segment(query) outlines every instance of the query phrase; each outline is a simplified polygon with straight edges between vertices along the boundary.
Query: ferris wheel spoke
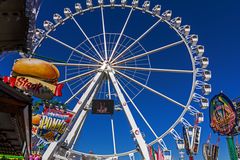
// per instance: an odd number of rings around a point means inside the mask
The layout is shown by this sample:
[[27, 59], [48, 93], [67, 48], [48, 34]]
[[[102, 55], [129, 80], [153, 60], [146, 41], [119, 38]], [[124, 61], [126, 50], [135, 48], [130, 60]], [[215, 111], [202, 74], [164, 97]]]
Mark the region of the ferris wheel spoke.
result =
[[[146, 77], [147, 76], [148, 78], [149, 72], [144, 73], [140, 72], [138, 72], [135, 70], [124, 70], [126, 74], [131, 74], [132, 72], [135, 78], [135, 75], [138, 75]], [[144, 79], [143, 77], [142, 79]], [[138, 77], [137, 76], [137, 78], [138, 78]], [[141, 80], [141, 77], [140, 78]]]
[[105, 59], [106, 61], [108, 57], [107, 54], [107, 46], [106, 37], [105, 22], [103, 8], [103, 6], [101, 6], [101, 12], [102, 26], [103, 33], [104, 43], [104, 47]]
[[[126, 85], [124, 87], [126, 87], [134, 95], [134, 92], [130, 89], [130, 87], [128, 86], [128, 82], [124, 82], [122, 79], [119, 79], [119, 82], [121, 82]], [[126, 80], [125, 81], [126, 81]], [[126, 83], [126, 84], [125, 84]]]
[[133, 7], [130, 11], [128, 16], [123, 27], [121, 32], [115, 45], [113, 50], [109, 59], [109, 61], [111, 61], [113, 56], [114, 56], [116, 50], [118, 46], [124, 32], [130, 18], [132, 14], [133, 10]]
[[[120, 75], [119, 81], [120, 81], [124, 84], [124, 88], [125, 86], [134, 96], [134, 91], [131, 90], [130, 87], [133, 89], [134, 89], [138, 92], [142, 91], [141, 90], [141, 89], [137, 87], [137, 86], [132, 83], [130, 82], [132, 81], [129, 81], [124, 77]], [[135, 76], [134, 74], [134, 78], [135, 78], [139, 79], [144, 80], [139, 77], [140, 76]]]
[[45, 56], [40, 55], [36, 53], [26, 53], [26, 54], [34, 57], [43, 59], [49, 61], [47, 62], [52, 62], [65, 63], [65, 61], [60, 60], [53, 58], [52, 58]]
[[132, 47], [137, 43], [144, 37], [154, 28], [163, 20], [161, 19], [160, 19], [155, 23], [145, 32], [137, 39], [129, 46], [115, 58], [110, 62], [115, 62], [116, 61], [122, 56]]
[[97, 71], [95, 70], [94, 70], [81, 74], [78, 75], [64, 80], [59, 82], [59, 84], [65, 83], [73, 80], [76, 79], [89, 75]]
[[126, 70], [124, 69], [131, 70], [145, 71], [158, 72], [162, 72], [177, 73], [194, 73], [194, 71], [192, 70], [183, 70], [167, 69], [152, 68], [148, 68], [134, 67], [118, 66], [111, 66], [115, 69]]
[[117, 81], [117, 82], [122, 90], [123, 92], [127, 97], [134, 107], [143, 120], [150, 130], [155, 137], [155, 138], [159, 138], [158, 137], [156, 133], [146, 119], [136, 105], [127, 93], [126, 91], [119, 81]]
[[115, 72], [128, 79], [131, 81], [132, 81], [142, 87], [162, 97], [175, 104], [184, 108], [185, 110], [186, 106], [180, 103], [165, 95], [151, 88], [146, 85], [145, 85], [140, 82], [139, 82], [132, 78], [116, 70], [115, 71]]
[[81, 87], [83, 88], [81, 88], [74, 94], [64, 103], [67, 104], [71, 101], [85, 89], [92, 81], [94, 79], [92, 78], [87, 82], [86, 82], [84, 86]]
[[65, 63], [51, 62], [51, 64], [58, 66], [69, 66], [84, 67], [90, 67], [88, 68], [93, 67], [94, 68], [101, 67], [101, 65], [93, 64], [84, 64], [80, 63], [82, 64], [78, 63]]
[[51, 62], [51, 64], [58, 66], [69, 66], [84, 67], [90, 67], [88, 68], [93, 67], [94, 69], [94, 67], [98, 68], [96, 67], [101, 67], [101, 65], [94, 64], [90, 64], [89, 62], [89, 64], [85, 64], [81, 63], [82, 64], [78, 63], [65, 63]]
[[103, 59], [99, 52], [95, 47], [85, 32], [77, 21], [74, 17], [73, 15], [72, 19], [82, 33], [85, 37], [89, 43], [95, 51], [101, 60], [103, 61]]
[[101, 62], [98, 60], [97, 60], [94, 58], [88, 55], [87, 55], [84, 53], [80, 51], [73, 47], [72, 47], [69, 45], [51, 36], [47, 34], [46, 37], [47, 37], [56, 42], [66, 47], [67, 48], [68, 48], [73, 51], [77, 52], [77, 53], [90, 59], [93, 61], [97, 62], [98, 63], [102, 64], [102, 62]]
[[114, 63], [111, 65], [116, 65], [128, 62], [133, 60], [136, 59], [152, 54], [157, 53], [166, 49], [179, 45], [185, 42], [183, 41], [185, 40], [181, 40], [176, 42], [175, 42], [164, 46], [150, 51], [134, 56], [120, 61]]

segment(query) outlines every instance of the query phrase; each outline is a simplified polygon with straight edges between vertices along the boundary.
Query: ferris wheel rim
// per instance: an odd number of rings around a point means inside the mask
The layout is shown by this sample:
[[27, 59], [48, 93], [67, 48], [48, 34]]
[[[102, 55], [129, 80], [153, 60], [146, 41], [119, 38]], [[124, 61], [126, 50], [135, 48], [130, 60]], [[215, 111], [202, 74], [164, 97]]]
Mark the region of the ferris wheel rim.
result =
[[[156, 139], [148, 144], [150, 144], [150, 145], [154, 144], [158, 142], [158, 140], [162, 139], [167, 135], [169, 134], [171, 130], [175, 128], [181, 121], [181, 120], [189, 109], [190, 103], [192, 102], [193, 96], [195, 89], [195, 83], [197, 75], [196, 70], [195, 61], [192, 54], [191, 53], [191, 49], [187, 43], [185, 37], [182, 36], [176, 28], [173, 28], [176, 33], [180, 36], [188, 50], [188, 52], [190, 56], [192, 64], [193, 74], [192, 88], [190, 94], [186, 107], [181, 114], [174, 124], [164, 133]], [[130, 153], [134, 153], [138, 151], [136, 150], [131, 150], [131, 151], [119, 153], [115, 155], [109, 155], [109, 157], [116, 156], [128, 155]], [[98, 9], [106, 7], [106, 8], [113, 7], [110, 5], [103, 5], [101, 6], [100, 5], [92, 7], [92, 9]], [[141, 11], [143, 11], [143, 9], [139, 7], [137, 7], [134, 9]], [[83, 13], [87, 12], [92, 10], [88, 8], [88, 9], [83, 10]], [[167, 21], [162, 19], [162, 21], [163, 21], [170, 26], [172, 25]], [[131, 8], [132, 10], [132, 6], [126, 4], [125, 7], [127, 8]], [[72, 18], [70, 17], [66, 17], [64, 20], [64, 22]], [[75, 13], [74, 12], [73, 17], [76, 16], [82, 13]], [[46, 37], [44, 37], [39, 41], [41, 43], [39, 43], [40, 45], [45, 38]], [[152, 15], [152, 12], [150, 11], [144, 11], [149, 14]], [[115, 7], [122, 7], [121, 5], [115, 4]], [[33, 50], [33, 52], [35, 52], [38, 46], [36, 46]], [[57, 27], [61, 25], [62, 24], [58, 24], [54, 26]], [[156, 17], [161, 18], [161, 16], [156, 15]], [[48, 34], [52, 31], [49, 31], [45, 34]], [[86, 155], [89, 155], [86, 153], [80, 152]], [[105, 155], [99, 155], [100, 157]], [[96, 154], [91, 154], [94, 155]]]

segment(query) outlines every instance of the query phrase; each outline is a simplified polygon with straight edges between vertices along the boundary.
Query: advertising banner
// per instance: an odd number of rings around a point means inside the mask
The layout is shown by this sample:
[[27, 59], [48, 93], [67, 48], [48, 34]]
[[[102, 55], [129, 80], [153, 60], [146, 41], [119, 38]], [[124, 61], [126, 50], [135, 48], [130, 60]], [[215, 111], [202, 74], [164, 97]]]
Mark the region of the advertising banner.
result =
[[218, 158], [218, 154], [219, 146], [215, 145], [212, 145], [208, 143], [207, 143], [203, 145], [203, 155], [205, 160], [217, 160]]
[[7, 83], [8, 84], [12, 87], [16, 87], [30, 94], [31, 95], [44, 100], [50, 100], [55, 96], [62, 96], [62, 92], [61, 91], [63, 87], [63, 84], [58, 84], [58, 78], [60, 77], [60, 73], [56, 66], [47, 61], [39, 60], [41, 59], [31, 58], [22, 58], [16, 60], [12, 68], [11, 76], [7, 76], [3, 77], [3, 82]]
[[200, 140], [201, 132], [201, 127], [197, 126], [184, 126], [183, 129], [183, 135], [185, 146], [186, 152], [188, 155], [197, 154], [199, 149]]
[[[46, 142], [52, 142], [59, 141], [61, 137], [66, 130], [74, 115], [72, 112], [59, 108], [61, 107], [60, 104], [54, 104], [54, 102], [47, 102], [42, 104], [43, 108], [43, 110], [39, 113], [33, 114], [32, 119], [32, 123], [33, 125], [32, 130], [32, 134], [37, 136], [39, 137]], [[49, 106], [49, 105], [52, 107], [51, 109]]]
[[17, 76], [16, 78], [12, 77], [9, 77], [5, 76], [4, 78], [3, 76], [3, 81], [10, 84], [10, 86], [15, 87], [16, 87], [31, 94], [36, 97], [43, 99], [49, 100], [53, 98], [55, 96], [62, 96], [62, 92], [63, 84], [56, 84], [58, 85], [48, 83], [35, 78], [24, 76]]
[[236, 115], [235, 108], [232, 102], [227, 96], [222, 93], [221, 93], [217, 95], [211, 100], [210, 112], [209, 110], [210, 116], [210, 125], [213, 130], [221, 135], [231, 135], [236, 124]]

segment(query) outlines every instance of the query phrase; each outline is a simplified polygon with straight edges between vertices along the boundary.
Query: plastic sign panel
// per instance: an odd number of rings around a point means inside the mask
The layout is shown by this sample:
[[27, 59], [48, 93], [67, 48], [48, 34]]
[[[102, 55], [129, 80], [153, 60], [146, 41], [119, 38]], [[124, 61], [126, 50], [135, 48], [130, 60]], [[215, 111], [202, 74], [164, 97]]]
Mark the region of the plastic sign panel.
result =
[[199, 149], [200, 142], [201, 132], [201, 127], [197, 126], [195, 126], [194, 129], [193, 145], [193, 148], [192, 149], [194, 154], [197, 154]]
[[16, 87], [38, 98], [45, 100], [49, 100], [53, 98], [55, 96], [62, 96], [61, 89], [62, 91], [63, 84], [58, 84], [58, 78], [60, 77], [60, 73], [56, 66], [46, 61], [40, 60], [41, 59], [29, 58], [22, 58], [16, 60], [12, 68], [11, 76], [9, 77], [7, 76], [3, 77], [3, 81], [13, 87]]
[[219, 94], [212, 98], [211, 103], [209, 114], [210, 114], [210, 125], [213, 130], [221, 135], [232, 135], [234, 129], [236, 124], [236, 114], [234, 105], [228, 97], [222, 93]]
[[189, 156], [191, 152], [192, 142], [193, 131], [193, 127], [188, 126], [190, 127], [188, 127], [184, 126], [183, 129], [183, 135], [185, 146], [186, 152]]
[[114, 101], [112, 100], [93, 100], [92, 103], [92, 114], [113, 114], [114, 112]]
[[49, 109], [45, 109], [42, 115], [42, 117], [38, 127], [37, 135], [39, 136], [46, 141], [50, 142], [57, 141], [61, 138], [62, 135], [66, 130], [73, 116], [73, 113], [69, 112], [66, 112], [63, 110], [52, 109], [48, 108]]
[[[58, 141], [66, 130], [74, 115], [73, 113], [66, 110], [60, 108], [60, 104], [56, 104], [49, 102], [51, 103], [45, 104], [43, 104], [44, 108], [42, 112], [41, 113], [37, 113], [32, 115], [32, 126], [33, 124], [32, 130], [32, 134], [37, 136], [41, 138], [43, 141], [47, 142], [51, 142]], [[52, 107], [51, 109], [49, 106], [49, 105]]]
[[56, 84], [58, 85], [48, 83], [35, 78], [24, 76], [17, 76], [16, 78], [12, 77], [5, 77], [7, 76], [3, 77], [3, 81], [10, 84], [10, 86], [15, 87], [16, 87], [31, 94], [36, 97], [43, 99], [48, 100], [52, 99], [54, 96], [62, 96], [62, 92], [61, 91], [63, 87], [63, 84]]
[[218, 158], [218, 154], [219, 146], [215, 145], [212, 145], [208, 143], [207, 143], [203, 145], [203, 155], [205, 160], [217, 160]]
[[186, 152], [188, 155], [195, 154], [197, 154], [199, 149], [200, 141], [201, 131], [201, 127], [197, 126], [184, 126], [183, 129], [183, 134], [185, 146]]
[[16, 79], [15, 86], [20, 89], [33, 94], [36, 97], [43, 99], [52, 99], [54, 97], [55, 91], [57, 87], [56, 85], [50, 84], [40, 80], [34, 78], [22, 76], [18, 76]]
[[[49, 144], [49, 143], [46, 142], [39, 137], [35, 135], [32, 135], [31, 142], [31, 153], [32, 157], [36, 157], [36, 156], [41, 157], [41, 155], [43, 155], [45, 151], [46, 151]], [[36, 158], [32, 158], [34, 159]]]

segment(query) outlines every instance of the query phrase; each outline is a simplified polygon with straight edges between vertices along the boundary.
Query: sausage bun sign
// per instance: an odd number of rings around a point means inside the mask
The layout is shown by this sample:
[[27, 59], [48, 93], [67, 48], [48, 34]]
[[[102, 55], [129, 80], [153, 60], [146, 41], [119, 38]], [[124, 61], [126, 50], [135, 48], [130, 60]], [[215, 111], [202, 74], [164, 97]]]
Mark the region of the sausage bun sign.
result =
[[63, 86], [62, 84], [58, 84], [57, 82], [60, 75], [58, 69], [52, 64], [48, 62], [42, 60], [31, 58], [23, 58], [15, 61], [15, 64], [13, 65], [11, 77], [4, 77], [4, 79], [3, 79], [5, 83], [9, 83], [12, 87], [16, 87], [38, 98], [46, 100], [50, 100], [51, 99], [55, 96], [60, 96], [62, 95], [61, 91]]
[[232, 102], [227, 96], [222, 93], [219, 94], [212, 98], [211, 103], [209, 114], [210, 114], [210, 125], [213, 130], [221, 135], [232, 135], [232, 133], [235, 127], [236, 123], [236, 115], [235, 108]]

